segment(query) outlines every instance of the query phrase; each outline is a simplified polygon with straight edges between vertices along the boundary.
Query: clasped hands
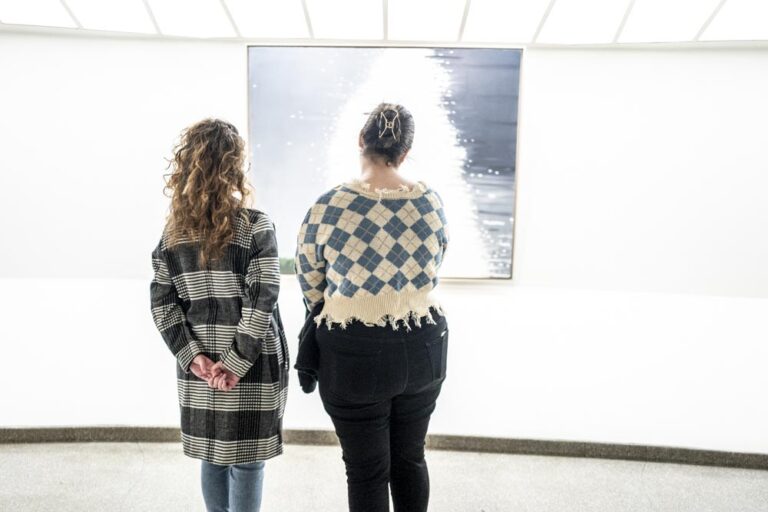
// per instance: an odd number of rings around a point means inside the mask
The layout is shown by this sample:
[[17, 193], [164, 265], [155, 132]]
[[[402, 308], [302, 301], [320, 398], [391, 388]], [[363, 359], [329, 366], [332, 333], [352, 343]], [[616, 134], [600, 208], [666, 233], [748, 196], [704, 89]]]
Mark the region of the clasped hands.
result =
[[207, 381], [209, 387], [223, 391], [228, 391], [234, 388], [240, 379], [237, 375], [223, 367], [222, 361], [214, 362], [204, 354], [198, 354], [192, 361], [189, 368], [192, 373], [201, 379]]

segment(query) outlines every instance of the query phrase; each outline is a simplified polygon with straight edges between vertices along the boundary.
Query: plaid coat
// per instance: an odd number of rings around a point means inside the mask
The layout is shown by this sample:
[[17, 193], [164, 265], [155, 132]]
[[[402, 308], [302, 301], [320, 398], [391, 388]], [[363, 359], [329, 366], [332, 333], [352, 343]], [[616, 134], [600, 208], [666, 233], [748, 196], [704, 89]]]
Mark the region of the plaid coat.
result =
[[[289, 358], [286, 339], [277, 303], [280, 281], [279, 263], [273, 222], [263, 211], [245, 208], [236, 223], [234, 239], [225, 250], [225, 258], [201, 269], [197, 261], [199, 246], [194, 240], [187, 239], [169, 248], [165, 231], [152, 254], [154, 277], [150, 283], [151, 313], [159, 332], [176, 360], [177, 387], [181, 418], [181, 438], [184, 454], [218, 464], [239, 464], [268, 459], [283, 453], [282, 422], [287, 393]], [[222, 360], [225, 367], [242, 378], [231, 391], [214, 390], [188, 370], [192, 359], [200, 353], [215, 361]]]

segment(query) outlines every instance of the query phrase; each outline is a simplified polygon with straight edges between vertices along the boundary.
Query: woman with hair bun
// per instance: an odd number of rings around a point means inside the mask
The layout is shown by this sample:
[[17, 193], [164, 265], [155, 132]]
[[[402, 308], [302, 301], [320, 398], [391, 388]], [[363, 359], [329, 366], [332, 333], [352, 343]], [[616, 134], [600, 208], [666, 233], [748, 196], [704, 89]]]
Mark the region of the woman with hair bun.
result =
[[448, 239], [447, 225], [440, 196], [423, 181], [412, 182], [403, 178], [398, 172], [414, 141], [414, 119], [403, 105], [381, 103], [370, 114], [359, 135], [361, 175], [324, 193], [307, 212], [298, 235], [296, 271], [309, 312], [316, 308], [316, 338], [319, 355], [318, 379], [320, 396], [341, 443], [347, 476], [349, 511], [388, 512], [390, 489], [395, 512], [428, 510], [429, 476], [424, 451], [428, 424], [446, 375], [448, 328], [444, 312], [435, 290]]
[[171, 162], [173, 169], [166, 187], [172, 191], [171, 209], [161, 238], [151, 255], [154, 275], [150, 285], [151, 313], [161, 335], [177, 361], [176, 372], [181, 421], [181, 438], [184, 455], [201, 460], [202, 492], [208, 512], [257, 512], [260, 507], [265, 461], [283, 453], [282, 422], [287, 390], [289, 364], [287, 346], [277, 302], [280, 278], [274, 223], [265, 212], [245, 206], [250, 192], [244, 169], [245, 145], [234, 125], [217, 119], [206, 119], [185, 129]]

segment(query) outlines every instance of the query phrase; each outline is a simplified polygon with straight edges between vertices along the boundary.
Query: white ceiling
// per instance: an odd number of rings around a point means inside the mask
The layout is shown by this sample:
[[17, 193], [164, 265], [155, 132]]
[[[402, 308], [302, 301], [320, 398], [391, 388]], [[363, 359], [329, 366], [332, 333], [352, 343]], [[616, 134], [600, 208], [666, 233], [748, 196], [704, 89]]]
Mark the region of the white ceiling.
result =
[[0, 0], [0, 30], [15, 26], [54, 27], [86, 32], [97, 31], [136, 33], [155, 36], [255, 40], [414, 42], [454, 44], [564, 44], [687, 43], [703, 41], [768, 41], [768, 0]]

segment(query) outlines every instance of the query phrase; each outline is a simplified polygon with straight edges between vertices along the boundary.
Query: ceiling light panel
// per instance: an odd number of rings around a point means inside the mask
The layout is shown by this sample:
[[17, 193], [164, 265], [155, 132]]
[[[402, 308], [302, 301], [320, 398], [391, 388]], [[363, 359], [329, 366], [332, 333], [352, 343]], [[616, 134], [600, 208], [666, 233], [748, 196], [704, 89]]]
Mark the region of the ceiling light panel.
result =
[[549, 15], [536, 42], [540, 43], [561, 44], [596, 44], [613, 42], [614, 38], [631, 0], [557, 0], [554, 5]]
[[141, 0], [66, 0], [67, 4], [81, 24], [85, 29], [141, 33], [156, 33], [155, 28], [144, 5]]
[[382, 0], [306, 0], [307, 7], [315, 38], [324, 39], [352, 39], [379, 40], [383, 39], [383, 5]]
[[475, 42], [527, 43], [531, 41], [551, 0], [472, 0], [468, 14], [462, 41]]
[[619, 42], [633, 43], [640, 42], [677, 42], [694, 40], [700, 29], [720, 2], [720, 0], [635, 0], [633, 7], [619, 38]]
[[394, 40], [455, 41], [458, 36], [466, 0], [388, 0], [388, 38]]
[[38, 0], [34, 1], [26, 0], [0, 0], [0, 22], [7, 24], [16, 24], [46, 26], [74, 28], [78, 27], [66, 10], [59, 0]]
[[149, 0], [149, 3], [161, 32], [165, 35], [206, 38], [211, 37], [236, 37], [236, 33], [219, 0]]
[[764, 0], [728, 0], [719, 11], [709, 26], [701, 36], [700, 40], [768, 40], [768, 2]]
[[309, 33], [302, 5], [300, 0], [226, 0], [227, 5], [243, 37], [256, 38], [309, 38]]

